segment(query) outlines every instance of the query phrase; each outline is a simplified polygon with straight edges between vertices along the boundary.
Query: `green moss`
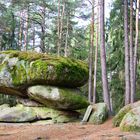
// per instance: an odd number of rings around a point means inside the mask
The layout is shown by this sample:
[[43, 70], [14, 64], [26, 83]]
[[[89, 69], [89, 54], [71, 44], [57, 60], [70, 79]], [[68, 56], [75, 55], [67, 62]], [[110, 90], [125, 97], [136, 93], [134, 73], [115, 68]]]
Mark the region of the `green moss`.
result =
[[27, 75], [25, 67], [20, 63], [16, 65], [10, 70], [9, 70], [11, 74], [13, 83], [13, 85], [18, 86], [22, 84], [27, 82]]
[[75, 94], [73, 90], [72, 92], [72, 88], [71, 90], [69, 89], [62, 88], [64, 89], [60, 88], [59, 87], [59, 91], [61, 99], [64, 99], [62, 100], [61, 100], [61, 104], [66, 104], [68, 101], [69, 105], [68, 108], [74, 109], [77, 108], [84, 108], [88, 106], [89, 104], [87, 100], [87, 99], [82, 96], [77, 92], [77, 96], [76, 94], [75, 96], [76, 92]]
[[[3, 51], [5, 52], [0, 52], [0, 54], [7, 54], [7, 57], [9, 57], [9, 59], [14, 57], [18, 57], [18, 60], [16, 64], [10, 68], [9, 69], [10, 74], [11, 72], [13, 83], [13, 85], [18, 86], [26, 84], [32, 84], [36, 83], [43, 84], [41, 83], [53, 85], [66, 86], [73, 87], [82, 86], [88, 79], [88, 69], [87, 64], [84, 63], [84, 62], [73, 59], [61, 57], [57, 57], [51, 56], [45, 54], [33, 52], [29, 52], [11, 51]], [[3, 63], [6, 64], [8, 60], [7, 61]]]
[[7, 64], [6, 63], [2, 63], [1, 65], [0, 63], [0, 71], [4, 70], [2, 69], [5, 68]]
[[137, 119], [136, 114], [133, 113], [133, 111], [129, 111], [131, 112], [127, 113], [123, 119], [121, 125], [120, 123], [120, 128], [122, 131], [129, 132], [129, 131], [132, 132], [140, 132], [140, 127], [138, 126], [137, 125]]
[[47, 74], [48, 66], [46, 62], [45, 61], [41, 61], [40, 59], [35, 61], [30, 65], [30, 67], [28, 73], [28, 74], [30, 77], [30, 79], [36, 79], [41, 80], [42, 79], [46, 80], [47, 78]]
[[126, 114], [127, 113], [131, 110], [131, 105], [128, 105], [126, 106], [119, 111], [117, 115], [113, 118], [113, 125], [117, 127], [119, 126], [123, 118]]
[[89, 122], [94, 124], [97, 125], [104, 123], [104, 122], [107, 118], [108, 116], [108, 112], [107, 105], [104, 103], [98, 103], [93, 105], [93, 109], [92, 113], [89, 118]]
[[[80, 82], [81, 81], [82, 84], [83, 80], [87, 79], [88, 77], [88, 69], [84, 63], [80, 61], [75, 61], [72, 59], [68, 59], [70, 58], [66, 59], [62, 58], [60, 61], [60, 63], [56, 66], [56, 70], [58, 78], [62, 79], [64, 83], [65, 82], [66, 82], [65, 80], [71, 81], [72, 79], [76, 84], [77, 80], [78, 78]], [[69, 75], [67, 74], [68, 72], [69, 74]], [[63, 77], [62, 75], [63, 72]], [[83, 77], [84, 75], [84, 79]]]

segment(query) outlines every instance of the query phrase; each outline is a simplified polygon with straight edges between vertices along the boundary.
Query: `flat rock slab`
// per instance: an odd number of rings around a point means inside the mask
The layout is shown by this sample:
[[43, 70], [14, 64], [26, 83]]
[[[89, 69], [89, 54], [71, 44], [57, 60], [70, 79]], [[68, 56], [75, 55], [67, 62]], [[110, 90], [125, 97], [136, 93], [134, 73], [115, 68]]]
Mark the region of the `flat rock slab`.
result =
[[47, 123], [48, 121], [48, 120], [54, 123], [62, 123], [78, 121], [79, 119], [79, 113], [75, 111], [62, 111], [49, 108], [45, 107], [26, 107], [21, 104], [16, 105], [18, 106], [10, 107], [5, 104], [5, 105], [0, 106], [0, 122], [18, 123], [27, 122], [35, 122], [41, 120], [46, 120]]

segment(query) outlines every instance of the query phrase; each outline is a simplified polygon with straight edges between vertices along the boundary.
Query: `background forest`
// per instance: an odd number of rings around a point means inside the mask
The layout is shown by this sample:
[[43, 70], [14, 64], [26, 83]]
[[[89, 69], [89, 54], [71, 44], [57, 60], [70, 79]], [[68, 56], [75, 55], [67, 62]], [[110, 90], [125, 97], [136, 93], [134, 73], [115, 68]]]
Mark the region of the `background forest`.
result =
[[[87, 0], [23, 0], [25, 1], [17, 0], [0, 0], [0, 50], [11, 50], [32, 51], [36, 51], [59, 56], [70, 57], [88, 62], [89, 58], [91, 42], [92, 38], [91, 37], [92, 32], [91, 27], [91, 23], [93, 12], [93, 7], [96, 8], [94, 15], [94, 32], [95, 36], [94, 42], [93, 57], [95, 54], [96, 44], [99, 45], [96, 38], [97, 34], [96, 30], [99, 25], [98, 14], [97, 8], [98, 9], [99, 3], [93, 3]], [[114, 0], [111, 4], [111, 9], [109, 18], [105, 21], [105, 43], [107, 58], [107, 75], [109, 84], [110, 98], [112, 107], [115, 113], [124, 105], [125, 81], [124, 72], [125, 74], [124, 62], [125, 64], [124, 29], [124, 4], [122, 0]], [[103, 101], [102, 92], [100, 57], [98, 57], [97, 64], [97, 87], [96, 91], [97, 95], [96, 102], [100, 102]], [[6, 95], [0, 95], [0, 105], [7, 102], [12, 104], [11, 105], [15, 104], [15, 100], [13, 97]], [[136, 79], [137, 83], [136, 90], [136, 100], [140, 99], [140, 91], [139, 86], [140, 82], [139, 77], [140, 76], [139, 65], [138, 66], [137, 76]], [[134, 28], [134, 36], [135, 34], [135, 19], [136, 1], [134, 1], [133, 11], [134, 9], [133, 18], [134, 18], [132, 27]], [[88, 85], [86, 85], [80, 89], [88, 96]], [[128, 3], [128, 18], [130, 18], [130, 3]], [[98, 47], [98, 56], [100, 56], [100, 47]], [[140, 58], [138, 56], [138, 65]], [[138, 55], [140, 52], [138, 48]]]

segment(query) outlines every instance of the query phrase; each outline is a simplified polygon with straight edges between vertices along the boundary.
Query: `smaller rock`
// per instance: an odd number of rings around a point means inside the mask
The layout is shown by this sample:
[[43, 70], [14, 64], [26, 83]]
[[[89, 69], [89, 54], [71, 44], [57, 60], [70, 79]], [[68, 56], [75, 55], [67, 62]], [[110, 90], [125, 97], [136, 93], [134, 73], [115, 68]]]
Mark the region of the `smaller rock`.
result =
[[46, 122], [59, 123], [63, 123], [70, 122], [79, 121], [79, 113], [75, 111], [64, 111], [56, 110], [51, 108], [43, 107], [26, 107], [21, 104], [19, 104], [14, 107], [9, 107], [9, 106], [5, 104], [5, 105], [0, 106], [0, 112], [1, 110], [0, 117], [0, 122], [9, 122], [14, 123], [29, 122], [33, 122], [41, 120], [46, 120]]
[[56, 109], [71, 110], [76, 110], [84, 108], [86, 108], [88, 105], [89, 104], [87, 100], [84, 96], [83, 97], [78, 89], [72, 89], [59, 87], [49, 86], [41, 85], [37, 85], [35, 86], [29, 87], [27, 93], [28, 91], [28, 96], [32, 99], [37, 101], [43, 104], [48, 107], [51, 107]]
[[36, 113], [38, 120], [52, 120], [53, 123], [63, 123], [70, 122], [79, 121], [79, 116], [80, 114], [78, 112], [74, 111], [64, 111], [64, 110], [62, 111], [50, 108], [44, 107], [32, 107]]
[[0, 122], [30, 122], [37, 119], [36, 113], [33, 109], [29, 107], [25, 107], [21, 105], [18, 105], [14, 107], [10, 107], [6, 106], [8, 107], [5, 106], [1, 111], [0, 116]]
[[33, 100], [26, 98], [22, 98], [18, 97], [17, 100], [16, 100], [18, 104], [21, 104], [28, 107], [42, 107], [45, 106]]
[[133, 109], [128, 112], [123, 118], [120, 125], [120, 129], [123, 131], [139, 132], [140, 132], [140, 107], [137, 107]]
[[113, 125], [117, 127], [118, 126], [119, 126], [123, 118], [128, 112], [134, 108], [138, 107], [139, 105], [140, 107], [140, 101], [136, 102], [132, 104], [129, 104], [123, 107], [117, 114], [113, 119]]
[[108, 113], [107, 105], [104, 103], [98, 103], [93, 105], [93, 110], [89, 118], [89, 122], [95, 124], [101, 124], [107, 119]]

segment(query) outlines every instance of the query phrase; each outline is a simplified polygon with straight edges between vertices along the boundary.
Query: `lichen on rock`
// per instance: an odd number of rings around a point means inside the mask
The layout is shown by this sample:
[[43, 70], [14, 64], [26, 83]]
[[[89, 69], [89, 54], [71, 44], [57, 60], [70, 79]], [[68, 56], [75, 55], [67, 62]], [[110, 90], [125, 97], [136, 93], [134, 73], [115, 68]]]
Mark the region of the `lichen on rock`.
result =
[[120, 127], [121, 130], [124, 131], [139, 132], [140, 132], [140, 107], [137, 107], [133, 109], [128, 112], [124, 117], [121, 122]]
[[98, 103], [93, 105], [93, 110], [89, 118], [89, 122], [95, 124], [101, 124], [106, 120], [108, 116], [108, 112], [107, 105], [104, 103]]
[[140, 106], [140, 101], [138, 101], [132, 104], [129, 104], [123, 107], [117, 114], [113, 119], [113, 125], [117, 127], [118, 126], [119, 126], [124, 116], [131, 110], [139, 106]]

